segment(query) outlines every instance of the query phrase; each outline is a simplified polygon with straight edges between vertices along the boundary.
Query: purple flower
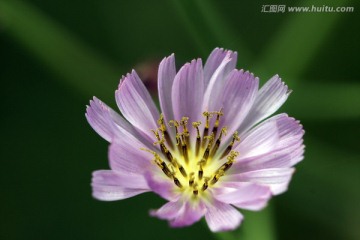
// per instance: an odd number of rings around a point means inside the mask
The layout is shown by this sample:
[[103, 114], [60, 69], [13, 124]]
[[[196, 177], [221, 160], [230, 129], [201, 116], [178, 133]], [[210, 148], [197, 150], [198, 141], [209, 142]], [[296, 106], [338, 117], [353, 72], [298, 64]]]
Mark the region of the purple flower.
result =
[[158, 71], [158, 85], [161, 115], [138, 75], [133, 71], [122, 78], [115, 94], [117, 104], [124, 118], [95, 97], [87, 108], [86, 116], [89, 123], [98, 134], [111, 143], [109, 149], [109, 161], [111, 170], [99, 170], [94, 172], [92, 180], [93, 196], [97, 199], [107, 201], [120, 200], [146, 192], [152, 191], [169, 201], [159, 209], [149, 212], [153, 216], [168, 220], [172, 227], [181, 227], [190, 225], [198, 221], [204, 216], [212, 232], [231, 230], [239, 226], [243, 218], [242, 214], [233, 207], [257, 211], [264, 208], [271, 197], [286, 191], [294, 170], [293, 166], [303, 159], [304, 147], [302, 139], [304, 132], [298, 121], [284, 114], [279, 114], [269, 118], [286, 100], [290, 92], [277, 74], [259, 89], [259, 79], [251, 73], [235, 69], [238, 53], [216, 48], [209, 56], [203, 68], [201, 58], [186, 64], [176, 73], [174, 54], [163, 59]]

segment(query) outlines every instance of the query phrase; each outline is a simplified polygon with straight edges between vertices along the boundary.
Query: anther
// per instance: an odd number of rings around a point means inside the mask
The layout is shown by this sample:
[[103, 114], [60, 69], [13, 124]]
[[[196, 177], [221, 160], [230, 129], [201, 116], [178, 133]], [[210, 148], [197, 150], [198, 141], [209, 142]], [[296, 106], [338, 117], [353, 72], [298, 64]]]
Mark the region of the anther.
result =
[[219, 111], [212, 113], [217, 115], [213, 129], [214, 136], [216, 136], [218, 128], [220, 121], [220, 117], [223, 116], [223, 112], [221, 107], [220, 111]]
[[170, 120], [169, 122], [169, 126], [172, 127], [176, 128], [175, 129], [176, 139], [176, 145], [179, 145], [180, 143], [179, 132], [178, 127], [180, 126], [178, 121], [174, 120]]
[[226, 127], [223, 127], [221, 130], [220, 134], [217, 140], [216, 141], [214, 146], [211, 152], [210, 156], [213, 157], [218, 149], [220, 145], [223, 133], [225, 135], [226, 135], [227, 129]]
[[187, 128], [188, 119], [190, 118], [186, 117], [182, 117], [181, 122], [180, 120], [180, 124], [183, 128], [183, 140], [186, 144], [189, 148], [190, 147], [189, 132]]
[[173, 144], [168, 132], [165, 124], [163, 112], [162, 114], [161, 112], [160, 117], [158, 121], [158, 125], [161, 127], [159, 128], [161, 132], [162, 132], [165, 137], [166, 141], [171, 149], [173, 148]]
[[203, 136], [203, 148], [205, 145], [205, 137], [208, 136], [209, 130], [210, 125], [209, 120], [212, 115], [210, 112], [206, 111], [202, 113], [204, 114], [203, 115], [206, 119], [204, 131]]
[[184, 177], [187, 177], [187, 174], [183, 166], [179, 165], [179, 170]]
[[203, 176], [204, 172], [203, 170], [203, 166], [206, 162], [206, 160], [202, 159], [202, 160], [198, 162], [199, 168], [198, 175], [198, 179], [201, 180]]
[[197, 122], [193, 122], [192, 124], [195, 129], [196, 127], [197, 135], [196, 140], [195, 155], [198, 156], [200, 148], [201, 141], [200, 130], [199, 132], [199, 127], [201, 124], [201, 122], [199, 121]]
[[213, 133], [209, 136], [204, 137], [210, 140], [209, 141], [207, 147], [204, 152], [203, 157], [203, 158], [206, 162], [209, 156], [210, 150], [210, 149], [214, 141], [214, 135]]
[[178, 178], [174, 177], [173, 178], [175, 185], [176, 185], [180, 188], [182, 188], [182, 184], [180, 182]]
[[211, 181], [211, 184], [215, 184], [219, 179], [220, 177], [224, 175], [224, 172], [222, 170], [218, 170], [215, 174]]
[[193, 186], [193, 192], [194, 196], [197, 196], [198, 194], [198, 189], [197, 188], [198, 186], [196, 182]]
[[193, 186], [195, 178], [194, 176], [194, 172], [191, 172], [189, 178], [189, 186]]
[[238, 135], [238, 134], [237, 130], [233, 135], [233, 138], [229, 145], [226, 149], [221, 157], [222, 158], [229, 154], [229, 153], [232, 149], [233, 145], [234, 145], [235, 141], [240, 141], [240, 139]]
[[209, 179], [207, 178], [205, 178], [204, 181], [204, 183], [202, 187], [202, 191], [205, 191], [208, 187], [208, 183]]
[[186, 143], [186, 140], [183, 138], [185, 138], [183, 133], [182, 135], [181, 133], [182, 141], [179, 142], [182, 142], [181, 146], [182, 152], [182, 156], [183, 154], [186, 163], [189, 163], [189, 159], [188, 150]]

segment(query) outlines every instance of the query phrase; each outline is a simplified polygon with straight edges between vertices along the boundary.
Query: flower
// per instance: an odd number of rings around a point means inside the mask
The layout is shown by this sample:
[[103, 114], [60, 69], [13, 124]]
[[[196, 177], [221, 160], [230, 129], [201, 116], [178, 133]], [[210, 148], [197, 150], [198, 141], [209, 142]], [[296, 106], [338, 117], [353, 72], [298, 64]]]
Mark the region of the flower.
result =
[[293, 166], [303, 159], [304, 148], [303, 137], [304, 131], [298, 121], [284, 114], [280, 114], [270, 117], [286, 100], [290, 92], [277, 74], [259, 89], [259, 79], [249, 72], [235, 69], [237, 58], [236, 52], [216, 48], [209, 56], [203, 68], [201, 58], [186, 64], [176, 73], [174, 55], [164, 58], [160, 64], [158, 71], [158, 87], [161, 110], [161, 115], [135, 70], [123, 77], [115, 94], [116, 102], [124, 118], [95, 97], [87, 107], [86, 118], [94, 130], [102, 137], [111, 143], [109, 149], [109, 162], [111, 170], [99, 170], [94, 172], [92, 180], [93, 196], [97, 199], [107, 201], [120, 200], [146, 192], [152, 191], [169, 201], [159, 209], [150, 211], [151, 215], [168, 221], [172, 227], [184, 227], [199, 221], [204, 215], [211, 232], [231, 230], [239, 226], [243, 218], [242, 214], [234, 207], [256, 211], [264, 208], [271, 197], [286, 191], [294, 170]]

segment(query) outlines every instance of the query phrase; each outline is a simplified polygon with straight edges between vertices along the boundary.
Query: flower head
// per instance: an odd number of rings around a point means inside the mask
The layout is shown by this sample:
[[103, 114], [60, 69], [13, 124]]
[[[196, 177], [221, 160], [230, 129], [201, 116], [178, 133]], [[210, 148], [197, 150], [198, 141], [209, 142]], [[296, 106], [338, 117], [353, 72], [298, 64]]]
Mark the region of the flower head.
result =
[[203, 68], [201, 58], [186, 64], [176, 73], [174, 54], [163, 59], [158, 71], [158, 87], [161, 110], [160, 114], [135, 70], [122, 78], [115, 94], [117, 104], [123, 117], [95, 97], [87, 108], [86, 116], [89, 123], [98, 134], [111, 143], [109, 149], [109, 161], [111, 170], [100, 170], [93, 173], [92, 185], [94, 197], [100, 200], [109, 201], [125, 199], [146, 192], [152, 191], [169, 201], [164, 206], [149, 213], [153, 216], [168, 220], [171, 226], [178, 227], [187, 226], [199, 221], [204, 215], [210, 229], [214, 231], [232, 230], [241, 224], [243, 217], [234, 207], [256, 211], [264, 208], [271, 197], [286, 191], [293, 172], [293, 166], [303, 159], [304, 148], [302, 139], [304, 132], [298, 121], [282, 113], [269, 118], [286, 100], [290, 92], [277, 74], [259, 89], [259, 79], [251, 73], [235, 69], [238, 53], [217, 48], [210, 54]]

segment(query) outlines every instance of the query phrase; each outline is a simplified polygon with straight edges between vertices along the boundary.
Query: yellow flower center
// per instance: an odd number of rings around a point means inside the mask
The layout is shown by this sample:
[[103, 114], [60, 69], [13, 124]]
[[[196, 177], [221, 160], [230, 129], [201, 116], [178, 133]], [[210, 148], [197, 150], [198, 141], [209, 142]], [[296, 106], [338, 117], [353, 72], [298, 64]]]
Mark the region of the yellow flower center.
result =
[[[154, 162], [168, 178], [170, 178], [181, 192], [189, 194], [194, 198], [206, 194], [206, 190], [218, 182], [219, 180], [232, 165], [239, 153], [232, 150], [234, 143], [240, 140], [238, 136], [238, 132], [235, 132], [231, 141], [225, 149], [220, 153], [222, 138], [226, 133], [226, 126], [219, 131], [218, 130], [220, 119], [223, 114], [222, 110], [215, 112], [204, 112], [205, 122], [203, 133], [201, 135], [199, 127], [202, 125], [200, 121], [191, 123], [196, 130], [196, 140], [191, 142], [188, 127], [188, 117], [183, 117], [180, 121], [172, 120], [169, 122], [169, 126], [175, 128], [175, 142], [171, 141], [169, 133], [164, 121], [163, 113], [160, 115], [160, 119], [158, 120], [159, 128], [155, 130], [152, 130], [157, 140], [153, 145], [160, 145], [161, 151], [165, 157], [163, 158], [156, 152], [146, 149], [141, 149], [154, 154]], [[212, 130], [210, 132], [210, 118], [217, 116]]]

